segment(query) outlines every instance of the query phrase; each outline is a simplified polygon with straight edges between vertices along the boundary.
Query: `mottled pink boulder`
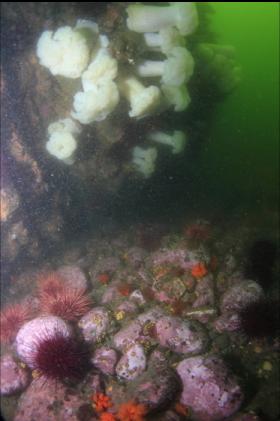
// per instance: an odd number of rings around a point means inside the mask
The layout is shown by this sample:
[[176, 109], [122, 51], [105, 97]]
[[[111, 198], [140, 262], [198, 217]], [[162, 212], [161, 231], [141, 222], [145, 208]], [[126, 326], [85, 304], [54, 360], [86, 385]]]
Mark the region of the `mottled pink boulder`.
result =
[[159, 308], [154, 308], [151, 310], [149, 310], [139, 315], [137, 319], [141, 324], [143, 326], [147, 323], [154, 322], [158, 321], [160, 318], [164, 316], [164, 312]]
[[107, 375], [113, 375], [115, 370], [115, 366], [117, 362], [118, 357], [116, 352], [114, 349], [103, 347], [101, 347], [96, 350], [93, 357], [91, 361], [95, 367], [96, 367], [103, 373]]
[[132, 314], [137, 312], [137, 307], [135, 303], [125, 300], [127, 301], [123, 301], [120, 305], [117, 306], [116, 311], [124, 311], [126, 313], [132, 313]]
[[98, 259], [94, 265], [90, 270], [90, 276], [93, 282], [99, 283], [98, 278], [98, 274], [106, 272], [104, 273], [112, 274], [121, 266], [121, 262], [119, 258], [114, 256], [110, 256], [112, 257], [100, 258]]
[[236, 331], [239, 330], [240, 326], [240, 317], [238, 313], [224, 313], [215, 320], [213, 325], [216, 330], [221, 333], [225, 331], [230, 332]]
[[136, 399], [147, 407], [149, 411], [161, 410], [169, 406], [177, 398], [180, 387], [180, 379], [176, 372], [169, 367], [168, 360], [162, 353], [156, 350], [151, 354], [146, 371], [134, 381], [134, 390], [132, 390], [130, 398]]
[[151, 258], [151, 262], [152, 266], [160, 266], [168, 264], [171, 264], [179, 267], [186, 270], [191, 268], [193, 264], [193, 263], [190, 259], [189, 253], [187, 250], [183, 249], [160, 249], [160, 250], [152, 254]]
[[193, 305], [194, 308], [205, 306], [214, 306], [215, 301], [214, 292], [214, 288], [213, 277], [210, 275], [207, 276], [199, 280], [195, 289], [195, 294], [197, 297]]
[[0, 395], [11, 395], [20, 392], [25, 389], [28, 385], [30, 381], [30, 374], [27, 369], [20, 366], [14, 359], [11, 355], [7, 354], [2, 356], [0, 362]]
[[29, 421], [33, 420], [50, 421], [79, 421], [84, 418], [83, 414], [84, 414], [85, 405], [88, 405], [87, 411], [92, 411], [90, 419], [92, 421], [97, 421], [99, 417], [95, 417], [94, 412], [89, 403], [89, 396], [84, 396], [75, 391], [68, 388], [59, 383], [51, 382], [47, 382], [42, 378], [33, 380], [30, 386], [20, 397], [16, 414], [14, 421]]
[[246, 413], [248, 414], [239, 414], [232, 419], [232, 421], [262, 421], [260, 417], [255, 414], [251, 413]]
[[91, 342], [93, 343], [98, 342], [102, 340], [106, 334], [109, 328], [110, 324], [109, 313], [105, 308], [101, 307], [96, 307], [84, 315], [79, 321], [78, 325], [82, 332], [84, 338], [87, 342]]
[[151, 343], [156, 343], [155, 338], [151, 337], [149, 333], [149, 329], [145, 329], [149, 326], [155, 325], [155, 322], [161, 318], [165, 314], [159, 309], [155, 308], [139, 315], [136, 319], [132, 321], [127, 325], [123, 327], [120, 331], [116, 333], [113, 339], [114, 344], [117, 349], [122, 351], [128, 347], [136, 343], [140, 343], [148, 341]]
[[164, 291], [159, 291], [153, 290], [154, 292], [154, 299], [160, 303], [164, 303], [168, 304], [172, 303], [172, 298], [170, 298], [168, 294]]
[[147, 252], [143, 249], [139, 247], [130, 247], [125, 254], [125, 259], [126, 263], [127, 263], [135, 269], [138, 269], [144, 262], [147, 255]]
[[114, 335], [113, 341], [116, 348], [121, 351], [132, 345], [136, 343], [141, 340], [142, 327], [139, 321], [138, 320], [134, 320], [124, 327], [118, 332]]
[[184, 321], [178, 318], [168, 316], [164, 316], [156, 322], [156, 332], [158, 341], [162, 347], [166, 347], [173, 351], [177, 353], [194, 354], [200, 353], [204, 351], [207, 343], [208, 339], [204, 330], [198, 323], [186, 320]]
[[111, 303], [118, 299], [123, 298], [123, 297], [118, 290], [118, 287], [115, 285], [114, 285], [107, 287], [107, 288], [103, 295], [101, 299], [101, 303], [104, 304], [113, 304]]
[[146, 302], [145, 297], [144, 299], [143, 293], [139, 290], [135, 290], [130, 294], [129, 299], [129, 300], [136, 304], [140, 306], [145, 304]]
[[199, 421], [218, 421], [231, 416], [238, 410], [242, 402], [243, 396], [241, 389], [236, 380], [229, 372], [223, 361], [219, 358], [214, 356], [204, 357], [199, 356], [185, 359], [179, 363], [176, 370], [182, 380], [183, 388], [180, 401], [183, 404], [192, 408], [192, 419]]
[[86, 277], [82, 270], [77, 266], [67, 265], [59, 268], [57, 271], [65, 280], [65, 284], [70, 287], [73, 288], [77, 288], [86, 289], [88, 285]]
[[119, 361], [116, 367], [116, 373], [119, 378], [130, 381], [136, 378], [145, 370], [146, 366], [146, 358], [144, 350], [142, 346], [138, 344], [134, 344], [129, 347], [125, 352]]
[[229, 288], [223, 295], [222, 297], [220, 306], [222, 313], [229, 312], [238, 312], [244, 308], [250, 303], [258, 301], [263, 295], [263, 290], [259, 284], [251, 280], [243, 280]]

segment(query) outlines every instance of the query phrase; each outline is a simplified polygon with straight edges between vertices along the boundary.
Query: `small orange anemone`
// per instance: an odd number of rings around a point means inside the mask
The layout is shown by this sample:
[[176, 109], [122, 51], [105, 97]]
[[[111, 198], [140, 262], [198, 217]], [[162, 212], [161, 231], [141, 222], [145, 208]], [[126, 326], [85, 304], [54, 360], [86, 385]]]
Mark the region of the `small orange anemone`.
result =
[[108, 283], [110, 279], [110, 277], [108, 273], [100, 273], [97, 278], [98, 278], [98, 281], [102, 284], [108, 284]]
[[106, 395], [102, 393], [97, 393], [92, 396], [92, 397], [94, 409], [98, 412], [102, 412], [106, 410], [111, 407], [112, 407], [112, 403], [109, 397]]
[[205, 276], [208, 272], [206, 267], [205, 264], [200, 262], [192, 267], [191, 272], [192, 276], [196, 278], [201, 278]]
[[100, 416], [99, 420], [102, 421], [117, 421], [116, 417], [111, 413], [107, 412], [104, 412], [100, 414]]
[[120, 285], [119, 284], [118, 289], [119, 293], [124, 296], [129, 296], [132, 291], [132, 287], [128, 284], [126, 283], [124, 283]]
[[147, 413], [147, 409], [145, 405], [141, 404], [137, 404], [133, 401], [128, 401], [127, 403], [123, 403], [119, 408], [117, 415], [120, 421], [145, 421], [145, 418], [144, 418]]
[[174, 408], [177, 413], [177, 414], [181, 415], [185, 417], [189, 416], [190, 413], [188, 407], [184, 405], [179, 402], [177, 402], [174, 407]]

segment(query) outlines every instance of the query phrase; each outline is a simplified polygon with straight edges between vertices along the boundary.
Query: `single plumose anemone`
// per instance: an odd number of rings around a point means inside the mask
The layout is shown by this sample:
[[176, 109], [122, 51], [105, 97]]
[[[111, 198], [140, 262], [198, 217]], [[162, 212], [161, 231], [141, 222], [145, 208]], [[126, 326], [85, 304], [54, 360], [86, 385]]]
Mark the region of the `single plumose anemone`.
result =
[[194, 2], [170, 2], [168, 6], [160, 6], [137, 4], [128, 6], [127, 9], [128, 16], [127, 25], [130, 30], [141, 33], [152, 32], [156, 32], [168, 26], [173, 26], [177, 28], [181, 35], [190, 35], [195, 31], [198, 25], [198, 16], [195, 4]]
[[169, 54], [173, 48], [179, 46], [184, 47], [186, 42], [185, 43], [185, 38], [181, 35], [177, 29], [173, 27], [167, 27], [162, 29], [157, 33], [152, 32], [150, 33], [145, 33], [144, 36], [145, 42], [148, 47], [153, 50], [160, 51], [165, 54]]
[[118, 71], [118, 67], [117, 60], [112, 57], [111, 56], [107, 48], [100, 48], [92, 61], [89, 65], [87, 69], [82, 75], [82, 85], [85, 92], [95, 88], [97, 84], [98, 85], [114, 79], [116, 78]]
[[33, 370], [37, 370], [39, 374], [51, 380], [63, 381], [72, 380], [80, 380], [87, 372], [90, 368], [90, 356], [88, 346], [84, 343], [74, 337], [71, 329], [62, 319], [52, 316], [35, 318], [24, 325], [18, 332], [15, 343], [18, 356], [24, 362]]
[[146, 87], [134, 77], [130, 77], [120, 82], [120, 87], [121, 91], [130, 103], [131, 108], [129, 112], [129, 116], [132, 117], [142, 118], [152, 113], [159, 107], [160, 103], [161, 96], [160, 89], [155, 86], [150, 86]]
[[142, 173], [145, 178], [149, 178], [153, 173], [155, 169], [155, 164], [157, 157], [157, 149], [155, 148], [150, 148], [144, 149], [138, 146], [133, 149], [133, 162], [136, 166], [138, 171]]
[[166, 145], [170, 146], [172, 150], [172, 153], [175, 154], [181, 153], [184, 149], [186, 145], [186, 141], [187, 141], [185, 133], [184, 132], [175, 130], [172, 135], [167, 134], [162, 132], [153, 132], [149, 134], [148, 138], [153, 141]]
[[56, 32], [50, 31], [44, 31], [38, 40], [37, 49], [37, 55], [40, 61], [40, 64], [48, 68], [53, 75], [60, 75], [69, 78], [79, 78], [88, 65], [90, 57], [91, 44], [81, 29], [78, 28], [74, 29], [68, 26], [59, 28]]
[[46, 148], [49, 153], [65, 163], [71, 165], [74, 161], [74, 153], [77, 147], [76, 135], [80, 134], [80, 128], [71, 118], [66, 118], [50, 124], [48, 130], [49, 139], [46, 144]]
[[264, 298], [262, 298], [257, 301], [251, 303], [241, 310], [240, 315], [240, 328], [243, 333], [250, 339], [266, 338], [270, 339], [279, 336], [280, 332], [280, 328], [279, 305], [279, 300], [275, 299], [271, 300]]
[[89, 124], [96, 121], [101, 121], [107, 118], [108, 115], [114, 110], [117, 105], [119, 101], [119, 92], [117, 86], [115, 82], [109, 79], [110, 80], [103, 80], [101, 84], [96, 85], [92, 84], [91, 88], [85, 92], [80, 92], [76, 93], [74, 97], [72, 117], [78, 121], [83, 124]]
[[191, 99], [186, 85], [185, 84], [179, 85], [181, 86], [167, 85], [163, 84], [161, 87], [164, 96], [167, 104], [167, 106], [174, 106], [174, 111], [176, 112], [180, 112], [185, 110], [189, 105], [191, 101]]
[[190, 52], [186, 48], [180, 47], [173, 47], [169, 53], [166, 60], [162, 61], [154, 61], [148, 60], [140, 64], [137, 68], [138, 75], [142, 77], [161, 77], [161, 82], [166, 85], [176, 86], [180, 86], [183, 84], [188, 82], [192, 75], [194, 70], [194, 60]]

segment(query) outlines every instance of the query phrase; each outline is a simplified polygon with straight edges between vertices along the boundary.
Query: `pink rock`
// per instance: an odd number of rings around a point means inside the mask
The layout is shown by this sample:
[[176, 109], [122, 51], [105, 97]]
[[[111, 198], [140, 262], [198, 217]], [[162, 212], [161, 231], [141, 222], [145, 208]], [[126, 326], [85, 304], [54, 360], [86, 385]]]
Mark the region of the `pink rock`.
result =
[[77, 288], [86, 289], [88, 285], [87, 280], [84, 273], [83, 272], [78, 266], [67, 265], [59, 268], [57, 271], [65, 280], [66, 285], [72, 288]]
[[208, 274], [208, 276], [201, 279], [197, 284], [195, 291], [197, 298], [193, 304], [194, 308], [198, 307], [207, 306], [213, 306], [215, 301], [214, 296], [214, 288], [213, 279], [211, 275], [209, 276]]
[[243, 396], [242, 392], [236, 380], [228, 371], [225, 365], [221, 359], [215, 356], [205, 357], [196, 357], [185, 359], [179, 363], [176, 370], [182, 380], [183, 388], [180, 401], [185, 405], [191, 407], [193, 419], [199, 421], [219, 421], [234, 414], [239, 408], [242, 402]]
[[94, 343], [103, 339], [106, 334], [110, 324], [109, 315], [108, 311], [102, 307], [96, 307], [84, 315], [80, 320], [78, 324], [79, 327], [82, 331], [85, 341]]
[[158, 351], [154, 351], [150, 357], [146, 371], [138, 378], [134, 382], [135, 390], [132, 394], [132, 396], [147, 407], [151, 411], [160, 410], [169, 406], [176, 399], [181, 388], [180, 379], [176, 372], [169, 367], [168, 359], [163, 354]]
[[158, 301], [160, 303], [164, 303], [168, 304], [172, 303], [172, 298], [169, 297], [167, 293], [163, 291], [159, 291], [153, 290], [154, 292], [154, 299]]
[[104, 347], [101, 347], [96, 350], [93, 357], [91, 361], [92, 361], [93, 365], [99, 369], [102, 373], [109, 375], [113, 375], [114, 373], [116, 363], [118, 358], [117, 355], [116, 351], [113, 349], [108, 348]]
[[101, 258], [95, 263], [95, 264], [93, 268], [91, 268], [90, 273], [91, 278], [93, 282], [95, 282], [99, 283], [98, 279], [98, 275], [105, 272], [106, 273], [111, 274], [115, 272], [121, 265], [121, 260], [117, 257], [111, 256], [113, 257]]
[[113, 285], [107, 288], [101, 299], [101, 303], [104, 304], [111, 304], [114, 300], [118, 299], [123, 298], [121, 294], [119, 292], [117, 286]]
[[11, 395], [20, 392], [25, 389], [28, 385], [30, 381], [30, 374], [27, 370], [23, 368], [15, 361], [11, 355], [7, 354], [1, 357], [0, 366], [0, 374], [1, 372], [0, 381], [0, 395]]
[[135, 290], [130, 294], [129, 299], [129, 300], [136, 304], [140, 306], [145, 304], [146, 302], [146, 301], [141, 291], [139, 290]]
[[231, 420], [233, 421], [261, 421], [261, 418], [256, 415], [252, 413], [248, 413], [246, 414], [240, 414], [236, 416]]
[[166, 347], [173, 351], [177, 353], [184, 353], [189, 354], [200, 353], [204, 351], [207, 343], [207, 338], [206, 334], [202, 329], [198, 323], [187, 321], [182, 321], [178, 318], [165, 316], [156, 322], [156, 327], [157, 337], [159, 342], [161, 346]]
[[92, 411], [90, 419], [92, 421], [97, 421], [99, 417], [95, 417], [94, 412], [89, 403], [89, 396], [83, 396], [59, 383], [51, 382], [47, 382], [42, 377], [33, 381], [27, 390], [20, 397], [18, 404], [17, 412], [14, 421], [28, 421], [32, 420], [53, 421], [79, 421], [83, 415], [83, 407], [84, 409], [86, 404], [88, 407], [88, 411]]
[[152, 308], [154, 309], [145, 312], [139, 315], [137, 319], [141, 324], [143, 326], [147, 323], [151, 322], [155, 322], [164, 316], [164, 312], [159, 308]]
[[240, 326], [240, 318], [238, 314], [236, 313], [224, 313], [214, 321], [214, 327], [219, 333], [226, 331], [231, 332], [239, 330]]
[[251, 280], [243, 280], [229, 288], [222, 296], [221, 303], [220, 307], [222, 312], [238, 312], [244, 308], [250, 303], [258, 301], [263, 295], [263, 290], [259, 284]]
[[128, 301], [124, 301], [117, 307], [116, 311], [124, 311], [126, 313], [135, 313], [137, 311], [137, 307], [135, 303], [133, 302]]
[[134, 268], [137, 269], [143, 264], [147, 254], [146, 251], [139, 247], [130, 247], [125, 254], [126, 256], [126, 262]]
[[130, 346], [135, 344], [136, 343], [141, 340], [142, 327], [139, 321], [138, 320], [134, 320], [114, 335], [113, 341], [116, 348], [120, 350], [123, 350]]
[[162, 249], [157, 252], [153, 253], [151, 259], [152, 266], [160, 266], [164, 265], [169, 264], [175, 265], [183, 269], [190, 269], [193, 264], [189, 257], [189, 253], [187, 250], [183, 249]]
[[130, 381], [133, 380], [141, 374], [145, 370], [146, 366], [146, 357], [142, 346], [138, 344], [134, 344], [129, 347], [119, 361], [116, 367], [116, 373], [119, 378]]

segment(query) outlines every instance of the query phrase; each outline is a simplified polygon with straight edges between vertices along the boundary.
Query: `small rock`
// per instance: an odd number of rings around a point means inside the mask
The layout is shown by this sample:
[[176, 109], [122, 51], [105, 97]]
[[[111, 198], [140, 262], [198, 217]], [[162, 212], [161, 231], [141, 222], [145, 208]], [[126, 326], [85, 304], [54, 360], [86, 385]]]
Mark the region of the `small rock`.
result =
[[238, 312], [245, 308], [250, 303], [258, 301], [263, 295], [263, 290], [259, 284], [251, 280], [244, 280], [229, 288], [223, 295], [221, 300], [221, 304], [220, 306], [222, 313], [229, 312]]
[[78, 266], [67, 265], [59, 268], [57, 271], [65, 280], [65, 284], [70, 287], [72, 288], [76, 288], [87, 289], [87, 280], [84, 273], [83, 272]]
[[134, 290], [130, 295], [129, 300], [130, 300], [134, 303], [140, 306], [145, 304], [146, 302], [146, 301], [141, 291], [139, 290]]
[[126, 326], [116, 333], [113, 339], [114, 344], [117, 349], [122, 351], [132, 345], [133, 345], [141, 339], [142, 326], [138, 320], [135, 320], [131, 322]]
[[113, 349], [108, 348], [104, 347], [101, 347], [96, 350], [93, 357], [91, 361], [92, 361], [93, 365], [98, 368], [101, 372], [107, 375], [113, 375], [114, 373], [116, 363], [118, 358], [117, 355], [116, 351]]
[[0, 191], [1, 196], [0, 205], [0, 218], [1, 222], [5, 222], [11, 217], [14, 212], [18, 207], [20, 203], [20, 200], [15, 188], [10, 185], [10, 186], [1, 187], [1, 193]]
[[191, 354], [203, 352], [207, 343], [207, 338], [206, 334], [202, 328], [198, 323], [190, 321], [186, 321], [182, 322], [179, 318], [165, 316], [156, 322], [156, 327], [157, 337], [159, 342], [161, 346], [166, 347], [173, 351], [177, 353], [182, 353]]
[[136, 344], [131, 346], [121, 358], [118, 363], [116, 367], [116, 374], [121, 378], [129, 381], [134, 379], [140, 375], [144, 371], [146, 367], [146, 359], [145, 354], [143, 349], [140, 345]]
[[125, 301], [121, 303], [116, 309], [117, 313], [119, 311], [123, 311], [125, 313], [136, 313], [137, 309], [136, 303], [128, 301]]
[[94, 343], [102, 340], [106, 334], [110, 324], [109, 314], [105, 308], [101, 307], [96, 307], [84, 315], [80, 320], [78, 324], [86, 341]]
[[240, 326], [240, 318], [238, 314], [236, 313], [226, 313], [224, 314], [223, 314], [214, 321], [214, 328], [220, 333], [225, 331], [230, 332], [236, 331], [239, 330]]
[[195, 293], [197, 297], [193, 305], [194, 308], [205, 306], [214, 306], [215, 301], [214, 296], [214, 289], [213, 278], [210, 274], [202, 279], [198, 282], [195, 291]]
[[11, 355], [7, 354], [1, 357], [0, 366], [0, 374], [1, 372], [0, 381], [0, 391], [1, 395], [11, 395], [20, 392], [25, 389], [28, 385], [30, 381], [30, 375], [27, 369], [26, 369], [16, 362]]
[[123, 298], [119, 291], [118, 290], [117, 286], [113, 285], [115, 286], [109, 286], [104, 293], [101, 299], [101, 303], [104, 304], [112, 304], [113, 301], [120, 298]]

